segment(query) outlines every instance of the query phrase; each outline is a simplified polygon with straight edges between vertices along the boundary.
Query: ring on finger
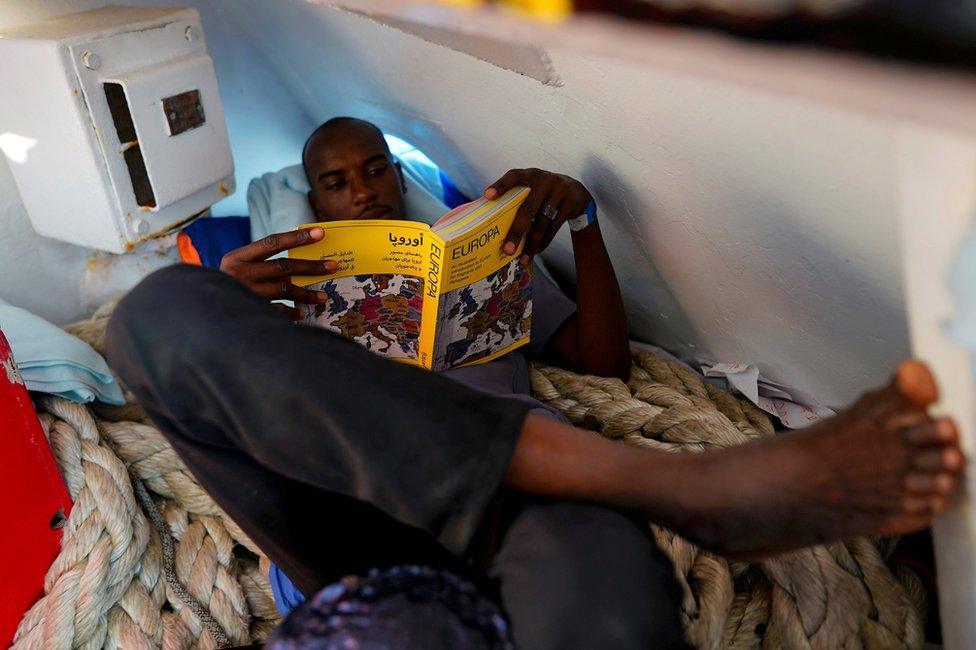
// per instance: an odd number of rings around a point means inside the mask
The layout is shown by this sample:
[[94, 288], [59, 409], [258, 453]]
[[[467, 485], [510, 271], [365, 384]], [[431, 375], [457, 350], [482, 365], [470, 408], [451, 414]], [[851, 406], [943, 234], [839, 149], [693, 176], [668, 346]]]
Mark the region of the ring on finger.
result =
[[545, 217], [551, 221], [554, 220], [557, 214], [557, 210], [548, 202], [543, 205], [541, 213]]

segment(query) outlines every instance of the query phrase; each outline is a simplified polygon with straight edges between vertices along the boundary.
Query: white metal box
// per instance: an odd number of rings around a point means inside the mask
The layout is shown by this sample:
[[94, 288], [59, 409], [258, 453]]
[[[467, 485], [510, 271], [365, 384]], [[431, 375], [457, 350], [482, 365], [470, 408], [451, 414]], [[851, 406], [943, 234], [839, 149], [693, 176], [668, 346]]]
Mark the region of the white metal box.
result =
[[59, 240], [116, 253], [125, 252], [137, 242], [170, 229], [201, 212], [234, 190], [234, 169], [213, 64], [208, 54], [199, 17], [195, 9], [111, 6], [3, 31], [0, 38], [0, 147], [6, 155], [31, 222], [38, 233]]

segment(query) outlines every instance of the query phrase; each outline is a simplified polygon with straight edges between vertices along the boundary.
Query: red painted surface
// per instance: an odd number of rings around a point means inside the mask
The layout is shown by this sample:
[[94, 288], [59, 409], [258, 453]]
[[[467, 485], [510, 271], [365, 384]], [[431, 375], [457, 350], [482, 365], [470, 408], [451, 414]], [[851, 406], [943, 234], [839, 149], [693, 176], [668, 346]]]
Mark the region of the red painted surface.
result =
[[52, 519], [61, 509], [66, 515], [70, 510], [71, 502], [27, 391], [17, 372], [7, 340], [0, 331], [0, 482], [0, 648], [8, 647], [22, 615], [42, 594], [44, 575], [60, 549], [61, 531], [51, 527]]

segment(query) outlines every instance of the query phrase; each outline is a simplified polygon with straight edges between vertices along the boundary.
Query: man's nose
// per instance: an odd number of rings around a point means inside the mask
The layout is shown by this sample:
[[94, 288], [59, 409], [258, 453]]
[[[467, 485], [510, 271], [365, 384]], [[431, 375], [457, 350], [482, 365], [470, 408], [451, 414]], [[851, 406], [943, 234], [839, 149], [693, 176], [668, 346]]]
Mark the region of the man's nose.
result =
[[357, 205], [368, 204], [376, 200], [378, 196], [367, 179], [362, 178], [358, 176], [354, 176], [351, 183], [351, 187], [353, 200]]

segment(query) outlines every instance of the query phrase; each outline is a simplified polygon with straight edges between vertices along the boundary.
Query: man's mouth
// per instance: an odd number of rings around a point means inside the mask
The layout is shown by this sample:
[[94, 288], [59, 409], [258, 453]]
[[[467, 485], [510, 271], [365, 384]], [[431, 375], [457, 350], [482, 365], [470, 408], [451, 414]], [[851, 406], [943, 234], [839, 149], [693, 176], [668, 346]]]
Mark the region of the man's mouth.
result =
[[392, 212], [391, 207], [384, 205], [374, 205], [365, 209], [361, 214], [359, 218], [362, 219], [380, 219]]

